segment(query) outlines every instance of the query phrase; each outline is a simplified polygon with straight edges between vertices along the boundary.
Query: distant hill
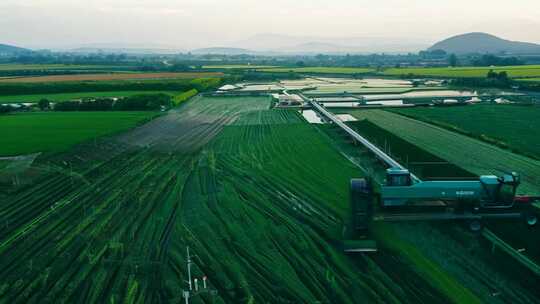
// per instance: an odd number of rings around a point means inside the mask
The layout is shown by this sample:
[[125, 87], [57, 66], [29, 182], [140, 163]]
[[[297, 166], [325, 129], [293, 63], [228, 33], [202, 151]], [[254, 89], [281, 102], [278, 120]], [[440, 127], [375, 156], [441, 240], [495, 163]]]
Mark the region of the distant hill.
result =
[[265, 34], [257, 34], [246, 39], [234, 42], [232, 45], [246, 49], [255, 50], [258, 52], [281, 54], [279, 53], [300, 54], [325, 53], [339, 54], [348, 53], [372, 53], [376, 52], [395, 53], [417, 52], [429, 46], [421, 40], [413, 37], [404, 38], [374, 37], [334, 37], [312, 36], [297, 36], [267, 33]]
[[9, 45], [4, 44], [0, 44], [0, 57], [5, 56], [11, 56], [26, 53], [31, 52], [31, 51], [27, 49]]
[[496, 54], [500, 53], [515, 54], [540, 54], [540, 45], [532, 43], [512, 41], [503, 39], [496, 36], [485, 33], [469, 33], [449, 38], [437, 43], [428, 49], [430, 51], [442, 49], [448, 53], [462, 54], [477, 53], [489, 53]]
[[205, 54], [218, 55], [234, 55], [251, 54], [255, 54], [256, 52], [246, 49], [241, 48], [219, 47], [213, 47], [211, 48], [206, 48], [196, 49], [191, 51], [192, 54], [205, 55]]
[[137, 55], [144, 54], [175, 54], [181, 52], [174, 49], [164, 49], [142, 48], [102, 48], [84, 47], [79, 48], [71, 49], [69, 51], [74, 53], [91, 54], [97, 53], [112, 54], [133, 54]]

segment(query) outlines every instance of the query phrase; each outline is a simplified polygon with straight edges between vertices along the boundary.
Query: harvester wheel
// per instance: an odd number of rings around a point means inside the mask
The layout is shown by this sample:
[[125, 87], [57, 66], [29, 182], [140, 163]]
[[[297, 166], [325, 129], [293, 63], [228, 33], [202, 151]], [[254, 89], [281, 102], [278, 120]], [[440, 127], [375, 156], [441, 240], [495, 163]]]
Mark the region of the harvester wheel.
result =
[[534, 226], [538, 223], [538, 219], [537, 215], [531, 212], [529, 213], [525, 213], [524, 216], [525, 221], [528, 226]]
[[468, 223], [469, 230], [472, 232], [477, 233], [481, 231], [482, 231], [483, 227], [483, 223], [479, 220], [470, 220]]
[[353, 214], [355, 230], [368, 231], [368, 225], [371, 219], [372, 211], [372, 205], [373, 201], [371, 185], [366, 179], [352, 179], [350, 184], [351, 196], [351, 205]]

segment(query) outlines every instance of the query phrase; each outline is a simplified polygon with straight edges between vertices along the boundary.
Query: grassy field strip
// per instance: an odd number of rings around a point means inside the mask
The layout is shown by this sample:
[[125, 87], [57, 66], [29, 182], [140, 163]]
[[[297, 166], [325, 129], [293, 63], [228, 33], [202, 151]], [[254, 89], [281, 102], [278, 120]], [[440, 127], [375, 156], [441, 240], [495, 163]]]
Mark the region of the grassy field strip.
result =
[[53, 64], [0, 64], [0, 71], [19, 71], [42, 70], [83, 70], [106, 69], [119, 69], [128, 68], [130, 67], [122, 66], [96, 65], [75, 65]]
[[492, 67], [462, 67], [428, 68], [390, 68], [382, 72], [383, 75], [389, 75], [393, 76], [402, 75], [432, 76], [439, 77], [486, 77], [487, 73], [491, 70], [498, 72], [505, 71], [513, 78], [540, 76], [540, 65], [526, 65], [524, 66]]
[[223, 73], [215, 72], [186, 72], [182, 73], [127, 73], [105, 74], [90, 74], [68, 75], [39, 76], [35, 77], [22, 77], [6, 79], [0, 79], [0, 83], [37, 83], [58, 82], [81, 81], [98, 81], [131, 80], [145, 80], [168, 79], [193, 79], [204, 78], [219, 77], [223, 76]]
[[540, 82], [540, 78], [525, 78], [521, 79], [516, 79], [517, 81], [530, 82]]
[[433, 124], [437, 125], [449, 130], [464, 134], [524, 155], [540, 159], [540, 143], [537, 139], [538, 137], [536, 133], [540, 126], [540, 122], [537, 117], [540, 117], [540, 107], [532, 106], [504, 105], [476, 105], [464, 107], [398, 109], [390, 111]]
[[173, 102], [175, 106], [177, 106], [183, 103], [198, 94], [198, 91], [195, 89], [193, 89], [186, 92], [184, 92], [180, 94], [176, 94], [173, 99]]
[[277, 68], [277, 66], [261, 65], [247, 65], [239, 64], [237, 65], [206, 65], [201, 67], [204, 69], [226, 69], [224, 70], [233, 69], [262, 69], [273, 68]]
[[535, 274], [540, 276], [540, 266], [539, 266], [531, 260], [510, 246], [505, 242], [499, 238], [492, 232], [488, 229], [483, 229], [482, 235], [496, 246], [502, 250], [529, 269]]
[[269, 68], [257, 69], [261, 72], [284, 73], [292, 72], [299, 73], [305, 73], [326, 74], [363, 74], [372, 72], [375, 70], [368, 68], [341, 67], [305, 67], [301, 68], [295, 67], [289, 68]]
[[179, 92], [167, 91], [114, 91], [110, 92], [88, 92], [72, 93], [50, 94], [15, 95], [0, 96], [0, 103], [35, 103], [42, 99], [46, 99], [52, 102], [69, 101], [69, 100], [85, 98], [100, 98], [127, 97], [135, 95], [144, 94], [157, 94], [162, 93], [170, 95], [177, 95]]
[[519, 192], [526, 194], [540, 194], [540, 162], [508, 151], [469, 137], [440, 128], [429, 124], [389, 112], [377, 110], [353, 111], [352, 114], [359, 119], [367, 119], [386, 130], [423, 149], [448, 161], [479, 175], [515, 171], [522, 175], [522, 185]]

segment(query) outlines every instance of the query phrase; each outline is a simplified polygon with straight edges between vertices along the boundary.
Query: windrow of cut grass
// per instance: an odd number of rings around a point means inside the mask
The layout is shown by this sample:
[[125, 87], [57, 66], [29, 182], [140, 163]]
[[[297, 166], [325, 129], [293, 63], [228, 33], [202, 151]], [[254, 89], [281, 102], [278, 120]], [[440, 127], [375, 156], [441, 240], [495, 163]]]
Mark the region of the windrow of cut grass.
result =
[[455, 67], [433, 68], [393, 68], [387, 69], [382, 72], [383, 75], [392, 76], [402, 76], [406, 75], [439, 77], [452, 78], [484, 78], [490, 70], [497, 72], [506, 71], [510, 77], [515, 78], [536, 77], [540, 76], [540, 66], [536, 65], [524, 65], [522, 66], [487, 67]]
[[540, 130], [540, 107], [536, 106], [502, 105], [473, 105], [475, 106], [443, 108], [420, 108], [402, 109], [390, 110], [393, 112], [426, 122], [491, 143], [508, 150], [527, 155], [540, 159], [540, 143], [537, 132]]

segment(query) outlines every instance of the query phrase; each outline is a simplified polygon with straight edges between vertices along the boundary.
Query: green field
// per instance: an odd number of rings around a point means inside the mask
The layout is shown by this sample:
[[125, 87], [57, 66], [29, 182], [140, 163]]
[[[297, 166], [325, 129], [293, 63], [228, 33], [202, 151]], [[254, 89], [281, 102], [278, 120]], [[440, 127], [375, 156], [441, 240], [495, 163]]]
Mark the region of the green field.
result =
[[528, 82], [532, 82], [537, 83], [535, 82], [540, 82], [540, 78], [536, 77], [532, 77], [534, 78], [528, 78], [518, 79], [515, 80], [519, 81]]
[[537, 132], [540, 130], [540, 107], [534, 106], [499, 105], [474, 105], [474, 106], [443, 108], [416, 108], [392, 110], [394, 112], [408, 116], [477, 138], [517, 152], [533, 156], [540, 159], [540, 143]]
[[364, 74], [369, 73], [375, 70], [368, 68], [341, 67], [310, 67], [296, 68], [290, 67], [292, 68], [279, 68], [259, 69], [258, 71], [264, 72], [283, 73], [293, 72], [298, 73], [304, 73], [325, 74]]
[[0, 64], [0, 71], [21, 71], [44, 70], [92, 70], [121, 69], [127, 67], [121, 66], [97, 65], [77, 65], [55, 64]]
[[343, 223], [349, 219], [348, 180], [363, 173], [333, 147], [332, 139], [304, 121], [295, 111], [269, 110], [269, 98], [210, 98], [196, 97], [178, 109], [116, 139], [78, 146], [60, 158], [40, 159], [33, 166], [42, 167], [65, 168], [64, 161], [68, 161], [76, 173], [67, 175], [60, 169], [50, 173], [39, 182], [9, 196], [3, 202], [0, 210], [5, 227], [0, 233], [0, 296], [11, 302], [53, 301], [151, 303], [172, 302], [180, 298], [186, 277], [185, 250], [188, 245], [196, 258], [192, 269], [194, 276], [208, 275], [211, 287], [220, 292], [214, 297], [203, 294], [201, 301], [221, 303], [338, 303], [379, 302], [408, 303], [420, 300], [427, 303], [478, 302], [476, 296], [460, 281], [445, 274], [438, 263], [429, 262], [422, 252], [405, 254], [385, 252], [383, 258], [368, 255], [348, 256], [341, 251], [340, 245]]
[[52, 102], [56, 102], [67, 101], [75, 99], [86, 98], [100, 98], [127, 97], [135, 95], [144, 94], [157, 94], [162, 93], [167, 94], [172, 96], [178, 94], [178, 92], [166, 91], [112, 91], [110, 92], [89, 92], [71, 93], [49, 94], [16, 95], [6, 96], [0, 96], [0, 103], [35, 103], [42, 99], [46, 99]]
[[20, 113], [0, 116], [0, 129], [4, 133], [0, 138], [0, 156], [7, 156], [27, 154], [39, 152], [57, 152], [67, 149], [75, 144], [91, 139], [128, 129], [135, 126], [139, 123], [156, 115], [152, 112], [72, 112], [68, 113], [48, 112], [41, 112], [37, 113]]
[[[342, 250], [343, 233], [351, 219], [349, 185], [351, 177], [363, 177], [365, 172], [352, 162], [361, 158], [368, 164], [381, 167], [372, 157], [350, 144], [329, 125], [311, 126], [295, 111], [270, 109], [271, 101], [268, 97], [205, 97], [198, 95], [178, 108], [138, 128], [93, 142], [85, 142], [61, 153], [39, 157], [31, 166], [43, 175], [3, 195], [0, 209], [0, 302], [155, 303], [181, 303], [187, 277], [186, 250], [187, 245], [194, 256], [191, 270], [194, 277], [209, 276], [209, 285], [217, 294], [202, 293], [192, 303], [496, 303], [533, 303], [539, 299], [534, 277], [528, 290], [520, 281], [509, 278], [492, 259], [491, 249], [478, 246], [476, 238], [459, 228], [448, 232], [443, 228], [424, 224], [382, 225], [374, 235], [380, 245], [378, 254], [346, 255]], [[515, 269], [516, 276], [523, 276], [521, 269]], [[26, 175], [17, 176], [24, 184]], [[493, 289], [501, 294], [493, 298]]]
[[264, 65], [251, 65], [243, 64], [240, 64], [236, 65], [206, 65], [201, 67], [204, 69], [226, 69], [224, 70], [231, 69], [261, 69], [272, 68], [276, 68], [276, 66]]
[[[136, 139], [146, 142], [145, 133], [155, 140], [155, 148], [135, 150], [121, 148], [105, 159], [109, 144], [80, 146], [58, 161], [69, 160], [80, 179], [54, 172], [37, 184], [11, 196], [2, 203], [2, 219], [10, 218], [8, 227], [0, 232], [0, 295], [11, 302], [45, 300], [74, 301], [81, 303], [110, 302], [144, 303], [173, 302], [180, 297], [186, 280], [185, 250], [188, 245], [197, 257], [192, 269], [194, 276], [209, 275], [211, 287], [217, 289], [216, 303], [269, 303], [278, 300], [293, 303], [336, 302], [353, 303], [361, 299], [370, 302], [380, 302], [388, 298], [412, 301], [420, 295], [427, 300], [439, 299], [438, 293], [413, 271], [409, 271], [408, 284], [398, 287], [379, 266], [367, 257], [349, 258], [334, 245], [341, 236], [341, 217], [348, 213], [347, 189], [348, 179], [359, 171], [329, 144], [329, 139], [304, 122], [296, 112], [264, 110], [270, 106], [269, 98], [195, 98], [178, 111], [156, 120], [136, 132]], [[406, 269], [406, 265], [397, 259], [383, 263], [390, 269]], [[162, 149], [161, 142], [168, 142], [175, 153]], [[168, 139], [173, 134], [184, 139], [176, 144]], [[212, 303], [212, 296], [203, 294], [201, 301]], [[426, 285], [420, 293], [413, 285]], [[315, 168], [308, 163], [318, 163], [321, 167]], [[35, 267], [27, 268], [30, 259]]]
[[382, 72], [382, 75], [393, 76], [408, 75], [442, 77], [451, 77], [474, 78], [485, 77], [490, 70], [493, 70], [497, 72], [506, 71], [511, 78], [535, 77], [540, 76], [540, 65], [526, 65], [524, 66], [493, 67], [463, 67], [427, 68], [390, 68]]

